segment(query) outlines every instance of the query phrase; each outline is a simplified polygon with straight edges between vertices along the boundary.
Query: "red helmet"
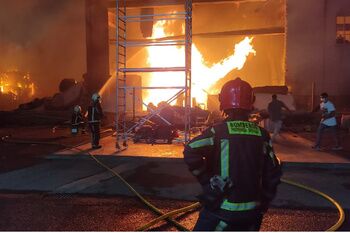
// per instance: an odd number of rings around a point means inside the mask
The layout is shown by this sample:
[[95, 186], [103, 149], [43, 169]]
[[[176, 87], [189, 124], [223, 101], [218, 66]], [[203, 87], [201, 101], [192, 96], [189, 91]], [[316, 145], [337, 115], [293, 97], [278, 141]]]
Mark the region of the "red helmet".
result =
[[234, 80], [231, 80], [224, 84], [219, 95], [220, 106], [220, 110], [235, 109], [241, 109], [252, 110], [253, 106], [254, 98], [254, 96], [252, 88], [249, 83], [245, 82], [238, 77]]

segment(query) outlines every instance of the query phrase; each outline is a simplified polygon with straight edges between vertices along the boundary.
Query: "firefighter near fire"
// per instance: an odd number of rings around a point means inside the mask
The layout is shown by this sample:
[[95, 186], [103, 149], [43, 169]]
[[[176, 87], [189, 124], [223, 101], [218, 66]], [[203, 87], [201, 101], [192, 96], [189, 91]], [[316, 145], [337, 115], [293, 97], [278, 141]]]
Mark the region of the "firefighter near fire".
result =
[[224, 84], [219, 95], [220, 109], [225, 115], [225, 120], [210, 127], [194, 138], [184, 147], [184, 160], [190, 171], [197, 179], [202, 187], [202, 193], [197, 197], [203, 206], [193, 231], [245, 231], [250, 230], [259, 231], [263, 216], [267, 210], [276, 193], [281, 177], [281, 164], [274, 152], [268, 131], [247, 120], [253, 107], [254, 95], [250, 84], [238, 78]]
[[101, 120], [104, 116], [101, 105], [101, 97], [99, 93], [94, 93], [91, 98], [91, 104], [88, 108], [88, 121], [91, 134], [91, 139], [92, 149], [98, 149], [102, 147], [99, 143], [100, 139], [100, 130]]
[[73, 135], [77, 135], [80, 130], [82, 134], [85, 134], [85, 125], [84, 118], [82, 113], [82, 109], [80, 105], [75, 105], [73, 109], [72, 117], [71, 118], [71, 134]]

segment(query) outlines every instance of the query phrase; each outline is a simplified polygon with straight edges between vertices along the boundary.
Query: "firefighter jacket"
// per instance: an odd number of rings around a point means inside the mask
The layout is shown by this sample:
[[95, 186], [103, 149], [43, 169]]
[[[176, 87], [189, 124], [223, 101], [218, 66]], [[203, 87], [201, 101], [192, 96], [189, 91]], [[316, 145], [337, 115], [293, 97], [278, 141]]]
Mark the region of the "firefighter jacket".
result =
[[88, 107], [88, 122], [93, 124], [94, 123], [100, 123], [101, 120], [103, 116], [103, 113], [102, 108], [100, 103], [93, 103], [92, 105]]
[[280, 162], [274, 153], [268, 132], [254, 123], [246, 121], [235, 121], [226, 119], [226, 120], [211, 127], [204, 131], [200, 136], [196, 137], [185, 146], [184, 153], [184, 160], [192, 173], [203, 186], [207, 185], [211, 177], [219, 174], [222, 178], [229, 177], [233, 183], [232, 191], [221, 201], [220, 210], [235, 212], [236, 211], [242, 212], [261, 208], [262, 205], [267, 206], [270, 201], [274, 198], [277, 186], [280, 182], [281, 172]]
[[72, 114], [71, 125], [74, 127], [78, 127], [79, 125], [83, 123], [83, 117], [81, 113], [74, 113]]

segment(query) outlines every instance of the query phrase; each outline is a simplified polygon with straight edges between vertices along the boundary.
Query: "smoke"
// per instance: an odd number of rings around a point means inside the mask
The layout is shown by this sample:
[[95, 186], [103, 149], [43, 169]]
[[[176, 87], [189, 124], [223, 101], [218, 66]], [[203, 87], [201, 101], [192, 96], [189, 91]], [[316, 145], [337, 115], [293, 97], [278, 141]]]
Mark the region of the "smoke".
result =
[[26, 72], [30, 72], [34, 81], [38, 86], [39, 96], [48, 96], [58, 91], [58, 84], [62, 78], [70, 78], [81, 79], [82, 75], [85, 71], [85, 17], [84, 0], [1, 0], [0, 5], [0, 72], [15, 69]]

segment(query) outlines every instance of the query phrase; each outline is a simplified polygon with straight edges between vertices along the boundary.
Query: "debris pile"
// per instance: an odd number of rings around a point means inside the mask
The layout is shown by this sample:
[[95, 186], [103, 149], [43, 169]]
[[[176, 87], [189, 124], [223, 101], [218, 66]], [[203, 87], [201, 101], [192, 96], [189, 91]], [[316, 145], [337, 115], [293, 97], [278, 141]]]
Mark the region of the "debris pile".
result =
[[63, 79], [59, 85], [59, 92], [55, 94], [51, 97], [37, 98], [27, 103], [21, 104], [19, 106], [16, 110], [5, 112], [0, 112], [0, 125], [9, 125], [13, 124], [20, 125], [36, 125], [55, 124], [59, 124], [64, 122], [70, 119], [71, 111], [74, 105], [78, 104], [86, 107], [89, 102], [89, 97], [82, 82], [78, 82], [73, 79]]

